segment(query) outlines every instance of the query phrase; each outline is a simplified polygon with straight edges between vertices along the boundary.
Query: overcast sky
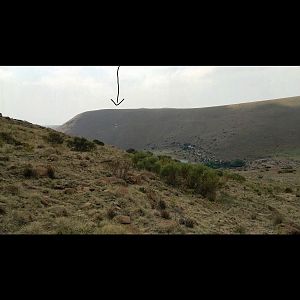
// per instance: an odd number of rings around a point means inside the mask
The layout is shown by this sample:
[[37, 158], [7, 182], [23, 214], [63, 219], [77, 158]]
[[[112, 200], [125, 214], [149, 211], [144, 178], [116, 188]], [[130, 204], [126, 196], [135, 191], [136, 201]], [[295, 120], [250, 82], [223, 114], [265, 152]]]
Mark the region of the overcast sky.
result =
[[188, 108], [213, 106], [236, 103], [247, 102], [300, 95], [300, 67], [182, 67], [129, 67], [121, 66], [119, 74], [120, 78], [120, 98], [126, 100], [117, 108], [113, 105], [110, 99], [117, 99], [117, 87], [116, 76], [117, 66], [107, 67], [0, 67], [0, 112], [4, 115], [42, 125], [58, 125], [62, 124], [81, 112], [100, 109], [150, 108]]

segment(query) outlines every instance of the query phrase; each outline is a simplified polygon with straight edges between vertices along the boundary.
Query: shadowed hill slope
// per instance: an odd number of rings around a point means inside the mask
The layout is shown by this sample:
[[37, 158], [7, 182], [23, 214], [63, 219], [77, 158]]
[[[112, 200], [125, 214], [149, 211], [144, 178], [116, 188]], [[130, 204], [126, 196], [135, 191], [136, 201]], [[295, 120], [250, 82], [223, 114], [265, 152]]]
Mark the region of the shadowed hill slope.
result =
[[148, 109], [126, 110], [101, 110], [82, 113], [60, 127], [59, 130], [68, 134], [100, 139], [109, 144], [115, 145], [121, 148], [152, 149], [167, 149], [173, 145], [192, 144], [206, 152], [213, 153], [218, 159], [250, 159], [262, 157], [283, 151], [300, 147], [300, 97], [287, 98], [234, 105], [207, 108], [187, 109]]

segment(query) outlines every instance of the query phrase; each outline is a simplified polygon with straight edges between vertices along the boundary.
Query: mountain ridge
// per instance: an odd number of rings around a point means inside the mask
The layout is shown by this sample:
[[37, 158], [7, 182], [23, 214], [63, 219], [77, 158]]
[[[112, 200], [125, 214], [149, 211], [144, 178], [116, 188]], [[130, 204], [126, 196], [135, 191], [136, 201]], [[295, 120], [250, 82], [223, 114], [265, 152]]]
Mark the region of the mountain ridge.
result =
[[[183, 144], [195, 145], [196, 150], [205, 153], [211, 153], [212, 157], [223, 160], [240, 159], [255, 159], [300, 147], [300, 96], [228, 105], [200, 108], [181, 109], [175, 108], [151, 109], [124, 109], [118, 110], [110, 109], [90, 111], [79, 114], [61, 126], [57, 130], [72, 135], [79, 135], [89, 138], [102, 139], [105, 143], [114, 145], [123, 149], [130, 148], [154, 150], [172, 149], [177, 152]], [[173, 144], [182, 145], [177, 147]]]

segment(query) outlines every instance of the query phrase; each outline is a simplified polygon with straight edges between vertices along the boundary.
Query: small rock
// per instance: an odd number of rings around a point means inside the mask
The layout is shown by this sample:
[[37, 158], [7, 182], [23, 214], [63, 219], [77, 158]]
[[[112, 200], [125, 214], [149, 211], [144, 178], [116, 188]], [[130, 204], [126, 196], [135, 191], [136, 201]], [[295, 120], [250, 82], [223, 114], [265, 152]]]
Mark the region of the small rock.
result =
[[116, 216], [114, 219], [121, 224], [131, 224], [131, 218], [128, 216], [122, 215], [118, 215], [120, 216]]
[[42, 199], [41, 201], [41, 205], [42, 204], [45, 206], [49, 206], [49, 202], [45, 199]]
[[88, 209], [93, 207], [93, 204], [89, 202], [87, 202], [80, 207], [83, 209]]

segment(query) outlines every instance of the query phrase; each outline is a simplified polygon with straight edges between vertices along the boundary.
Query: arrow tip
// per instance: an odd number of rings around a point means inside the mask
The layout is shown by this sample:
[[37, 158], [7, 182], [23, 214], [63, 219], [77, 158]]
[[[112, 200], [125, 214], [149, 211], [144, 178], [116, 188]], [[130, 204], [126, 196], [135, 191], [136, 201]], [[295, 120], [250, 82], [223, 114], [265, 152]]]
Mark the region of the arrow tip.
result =
[[124, 98], [121, 102], [117, 103], [112, 99], [110, 100], [115, 104], [113, 105], [118, 106], [125, 100]]

